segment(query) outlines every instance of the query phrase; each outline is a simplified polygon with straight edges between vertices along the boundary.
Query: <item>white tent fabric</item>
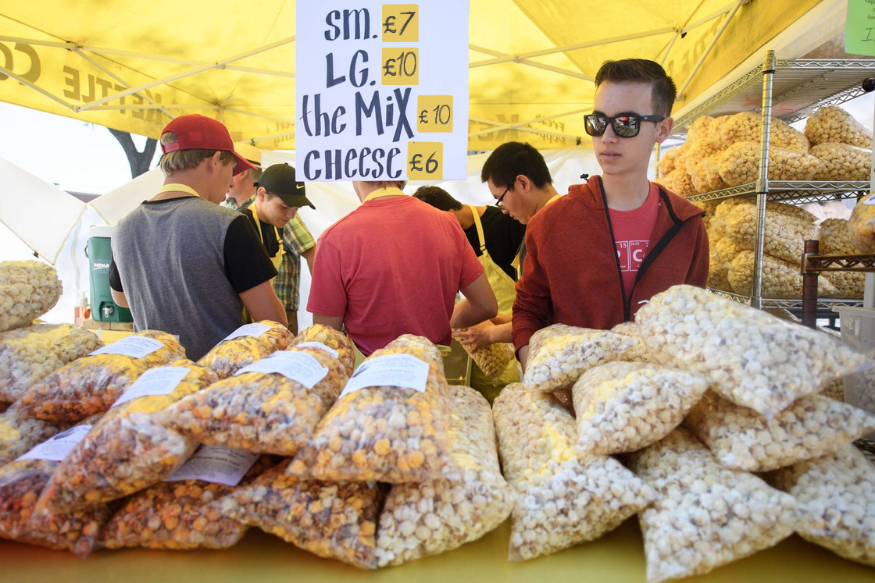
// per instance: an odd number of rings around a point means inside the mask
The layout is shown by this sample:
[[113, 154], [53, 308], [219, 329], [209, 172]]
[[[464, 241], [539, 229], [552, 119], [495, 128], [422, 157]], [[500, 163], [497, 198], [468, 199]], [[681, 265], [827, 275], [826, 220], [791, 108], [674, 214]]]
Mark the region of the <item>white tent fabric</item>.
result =
[[126, 184], [90, 202], [89, 206], [94, 209], [107, 225], [116, 225], [118, 221], [134, 209], [139, 204], [155, 195], [164, 182], [164, 176], [160, 168], [157, 167]]
[[0, 174], [4, 188], [5, 195], [0, 197], [0, 222], [21, 239], [27, 246], [49, 262], [55, 264], [67, 238], [71, 231], [78, 223], [85, 209], [85, 204], [67, 193], [27, 172], [4, 159], [0, 158]]

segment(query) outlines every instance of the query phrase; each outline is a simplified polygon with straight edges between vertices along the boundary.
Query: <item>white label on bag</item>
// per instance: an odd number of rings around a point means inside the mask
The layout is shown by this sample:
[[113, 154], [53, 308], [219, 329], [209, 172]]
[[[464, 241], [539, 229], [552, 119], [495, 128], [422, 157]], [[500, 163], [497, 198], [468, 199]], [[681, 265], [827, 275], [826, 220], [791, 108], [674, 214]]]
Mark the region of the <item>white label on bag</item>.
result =
[[172, 367], [168, 366], [150, 369], [138, 378], [116, 401], [111, 407], [115, 407], [139, 397], [161, 395], [167, 395], [173, 392], [192, 369], [185, 367]]
[[311, 389], [328, 375], [329, 369], [323, 368], [317, 359], [310, 355], [302, 352], [282, 351], [276, 352], [241, 369], [234, 376], [252, 372], [280, 374], [291, 380], [301, 384]]
[[222, 342], [246, 336], [259, 337], [272, 328], [271, 326], [264, 324], [255, 323], [251, 324], [247, 324], [240, 327], [224, 339]]
[[202, 446], [195, 454], [164, 481], [169, 482], [192, 480], [198, 480], [230, 486], [236, 486], [253, 465], [260, 454], [218, 446]]
[[875, 205], [875, 196], [871, 196], [862, 201], [862, 203], [868, 205]]
[[69, 454], [85, 437], [91, 429], [92, 425], [80, 425], [57, 434], [46, 441], [36, 446], [26, 453], [18, 458], [16, 461], [27, 460], [34, 460], [63, 461]]
[[322, 343], [318, 342], [304, 342], [292, 348], [304, 347], [308, 347], [317, 348], [326, 352], [330, 354], [335, 359], [339, 358], [339, 353], [335, 350]]
[[90, 355], [111, 354], [123, 355], [135, 358], [142, 358], [159, 350], [165, 345], [156, 339], [139, 336], [128, 336], [101, 348], [90, 353]]
[[429, 364], [411, 355], [397, 354], [373, 358], [363, 363], [352, 376], [341, 394], [340, 398], [365, 388], [377, 386], [390, 386], [415, 390], [419, 392], [425, 392], [429, 370]]

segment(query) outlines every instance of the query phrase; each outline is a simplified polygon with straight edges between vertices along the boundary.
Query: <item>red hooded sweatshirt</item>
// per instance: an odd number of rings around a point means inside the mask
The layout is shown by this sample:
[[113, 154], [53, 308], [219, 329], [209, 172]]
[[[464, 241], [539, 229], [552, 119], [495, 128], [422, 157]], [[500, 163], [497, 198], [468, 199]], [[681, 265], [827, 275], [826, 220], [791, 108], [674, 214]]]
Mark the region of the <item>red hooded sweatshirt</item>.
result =
[[523, 267], [523, 276], [516, 285], [517, 295], [513, 308], [513, 341], [517, 350], [528, 344], [531, 336], [538, 330], [554, 323], [605, 330], [625, 321], [631, 321], [643, 302], [674, 285], [687, 284], [706, 287], [709, 268], [708, 237], [702, 220], [703, 210], [660, 186], [660, 208], [647, 253], [639, 269], [629, 303], [625, 301], [625, 294], [605, 195], [600, 176], [594, 176], [585, 184], [571, 186], [568, 195], [539, 211], [528, 224], [525, 240], [527, 251]]

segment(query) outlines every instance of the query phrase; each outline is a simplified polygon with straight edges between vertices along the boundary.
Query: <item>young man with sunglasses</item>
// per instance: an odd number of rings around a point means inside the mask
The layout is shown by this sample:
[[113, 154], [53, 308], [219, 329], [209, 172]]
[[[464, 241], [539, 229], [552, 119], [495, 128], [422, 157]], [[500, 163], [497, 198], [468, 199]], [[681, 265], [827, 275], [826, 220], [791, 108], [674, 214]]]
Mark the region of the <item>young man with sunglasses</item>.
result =
[[648, 180], [647, 173], [653, 145], [664, 142], [672, 130], [671, 108], [676, 95], [675, 85], [658, 63], [641, 59], [604, 62], [596, 77], [594, 112], [585, 117], [587, 133], [593, 137], [593, 146], [603, 173], [570, 188], [569, 194], [538, 213], [529, 223], [526, 237], [527, 255], [513, 310], [513, 338], [521, 363], [525, 367], [531, 335], [548, 324], [558, 323], [596, 329], [609, 329], [622, 322], [632, 320], [639, 307], [654, 295], [678, 284], [706, 286], [709, 260], [708, 239], [702, 220], [703, 210]]

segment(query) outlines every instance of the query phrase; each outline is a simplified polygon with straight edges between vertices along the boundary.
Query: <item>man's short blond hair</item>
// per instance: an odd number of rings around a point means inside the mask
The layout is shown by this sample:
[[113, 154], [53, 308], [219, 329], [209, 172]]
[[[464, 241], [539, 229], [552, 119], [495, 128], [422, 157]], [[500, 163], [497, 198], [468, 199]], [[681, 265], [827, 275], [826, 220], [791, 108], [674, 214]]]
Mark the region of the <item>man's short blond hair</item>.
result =
[[[205, 160], [214, 155], [217, 150], [194, 149], [186, 150], [165, 153], [160, 160], [160, 166], [164, 174], [168, 176], [177, 171], [192, 169], [196, 168]], [[171, 144], [177, 143], [178, 139], [175, 133], [171, 132], [165, 132], [161, 137], [161, 144], [165, 146]], [[230, 151], [221, 151], [220, 162], [225, 165], [236, 163], [236, 158]]]

